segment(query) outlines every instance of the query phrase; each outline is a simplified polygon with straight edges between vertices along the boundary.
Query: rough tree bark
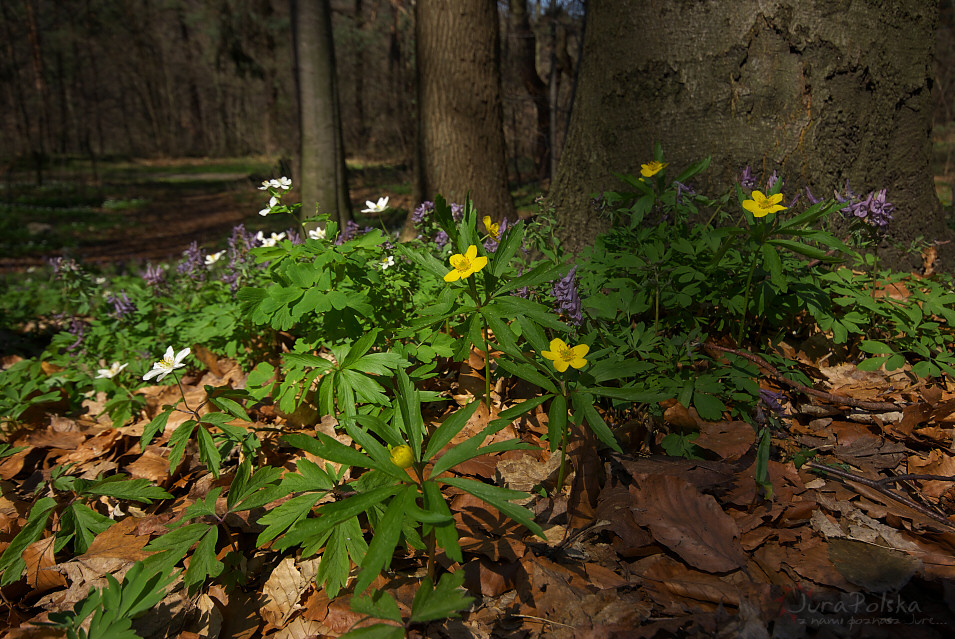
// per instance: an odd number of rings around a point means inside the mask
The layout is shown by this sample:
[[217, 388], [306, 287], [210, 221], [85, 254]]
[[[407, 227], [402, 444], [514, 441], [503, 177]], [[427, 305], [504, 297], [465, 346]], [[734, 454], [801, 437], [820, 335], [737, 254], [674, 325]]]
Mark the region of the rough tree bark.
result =
[[416, 150], [416, 171], [414, 197], [418, 201], [430, 200], [439, 193], [449, 200], [463, 203], [468, 193], [480, 213], [499, 220], [503, 217], [515, 220], [514, 206], [508, 189], [501, 94], [498, 15], [495, 3], [487, 0], [419, 0], [416, 5], [416, 51], [418, 86], [418, 130]]
[[[561, 217], [564, 241], [578, 251], [606, 227], [591, 214], [591, 194], [621, 187], [613, 172], [638, 172], [640, 163], [650, 159], [654, 142], [659, 141], [676, 171], [710, 154], [713, 164], [698, 185], [714, 196], [724, 191], [746, 164], [766, 177], [776, 169], [787, 182], [787, 198], [806, 185], [817, 195], [829, 195], [848, 181], [857, 195], [885, 187], [897, 209], [891, 237], [906, 244], [920, 235], [929, 241], [950, 239], [934, 189], [931, 162], [931, 80], [938, 0], [834, 0], [826, 3], [794, 0], [679, 0], [631, 3], [596, 0], [589, 1], [585, 40], [574, 113], [550, 200]], [[886, 262], [901, 267], [916, 267], [918, 259], [884, 247]], [[952, 270], [955, 252], [950, 245], [939, 248], [943, 268]]]
[[297, 181], [305, 217], [311, 217], [315, 212], [326, 213], [342, 227], [352, 218], [348, 190], [337, 86], [329, 0], [291, 0], [295, 61], [300, 123], [300, 169]]
[[535, 107], [537, 119], [537, 132], [534, 148], [534, 161], [538, 180], [543, 180], [550, 177], [551, 139], [551, 117], [547, 86], [540, 77], [537, 68], [537, 43], [534, 33], [531, 29], [527, 9], [527, 0], [508, 0], [509, 15], [514, 31], [514, 58], [522, 82]]

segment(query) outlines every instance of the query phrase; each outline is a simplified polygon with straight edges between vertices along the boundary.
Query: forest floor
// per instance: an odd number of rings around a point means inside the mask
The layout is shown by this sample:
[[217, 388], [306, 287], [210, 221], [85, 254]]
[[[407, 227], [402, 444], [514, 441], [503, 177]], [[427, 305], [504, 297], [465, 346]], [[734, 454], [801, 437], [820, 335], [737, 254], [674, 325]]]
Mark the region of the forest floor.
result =
[[[494, 509], [462, 493], [449, 492], [466, 560], [460, 566], [440, 555], [443, 568], [465, 571], [474, 606], [460, 618], [409, 627], [410, 636], [439, 637], [825, 637], [948, 637], [955, 626], [955, 386], [947, 378], [927, 385], [908, 370], [863, 372], [837, 360], [829, 343], [782, 343], [777, 348], [813, 381], [812, 389], [788, 386], [772, 368], [761, 365], [761, 387], [786, 394], [768, 468], [772, 494], [756, 484], [756, 433], [748, 423], [730, 420], [709, 423], [675, 402], [666, 404], [662, 421], [630, 421], [626, 415], [608, 415], [624, 453], [601, 450], [587, 433], [576, 433], [567, 456], [572, 470], [561, 491], [555, 485], [560, 455], [547, 452], [547, 413], [530, 413], [495, 436], [520, 438], [534, 448], [479, 458], [455, 468], [463, 475], [535, 494], [527, 503], [548, 538], [538, 539]], [[104, 496], [101, 508], [117, 520], [80, 557], [58, 562], [49, 537], [27, 547], [27, 577], [3, 589], [1, 626], [10, 627], [9, 638], [58, 636], [29, 623], [70, 608], [110, 573], [120, 575], [147, 552], [142, 548], [212, 489], [230, 484], [230, 472], [215, 480], [190, 447], [179, 467], [169, 470], [168, 439], [176, 420], [143, 452], [138, 436], [159, 407], [179, 397], [175, 385], [142, 388], [148, 409], [130, 424], [116, 429], [101, 412], [101, 398], [90, 397], [80, 415], [65, 415], [57, 404], [39, 405], [22, 417], [24, 427], [4, 439], [25, 449], [0, 461], [0, 548], [24, 525], [31, 501], [30, 490], [68, 462], [81, 477], [117, 472], [156, 482], [175, 497], [140, 510]], [[141, 637], [336, 637], [364, 618], [350, 609], [347, 592], [331, 600], [313, 581], [319, 560], [255, 547], [260, 511], [227, 521], [237, 547], [246, 549], [245, 583], [231, 590], [218, 584], [192, 596], [177, 582], [161, 604], [135, 623]], [[111, 221], [70, 230], [71, 254], [96, 264], [177, 258], [192, 241], [214, 248], [237, 223], [255, 231], [274, 221], [256, 215], [265, 202], [257, 184], [269, 173], [186, 170], [171, 166], [155, 173], [179, 186], [120, 183], [107, 197], [130, 207], [87, 207]], [[270, 464], [292, 469], [299, 457], [270, 433], [321, 430], [340, 438], [331, 419], [308, 428], [262, 404], [250, 411]], [[242, 387], [246, 377], [234, 362], [206, 354], [203, 369], [189, 371], [182, 384], [190, 406], [204, 402], [206, 385]], [[393, 591], [406, 617], [427, 557], [410, 549], [376, 585]], [[475, 352], [470, 362], [446, 365], [447, 411], [481, 393], [483, 356]], [[451, 446], [481, 430], [496, 414], [534, 390], [503, 379], [490, 410], [482, 406]], [[370, 175], [352, 190], [356, 205], [390, 194], [393, 206], [409, 209], [411, 197], [380, 186], [401, 177]], [[0, 269], [18, 269], [43, 264], [43, 250], [1, 239]], [[663, 455], [658, 442], [665, 432], [699, 431], [697, 460]], [[52, 233], [51, 218], [33, 202], [31, 235]], [[818, 455], [798, 470], [792, 461], [805, 449]]]

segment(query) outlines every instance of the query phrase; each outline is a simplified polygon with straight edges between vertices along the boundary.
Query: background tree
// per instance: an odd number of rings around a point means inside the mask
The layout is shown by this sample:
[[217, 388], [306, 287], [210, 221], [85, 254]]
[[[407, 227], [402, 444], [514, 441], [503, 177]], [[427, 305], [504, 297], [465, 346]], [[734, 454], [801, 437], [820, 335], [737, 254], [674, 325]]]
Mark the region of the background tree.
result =
[[501, 93], [498, 14], [496, 4], [485, 0], [419, 0], [415, 8], [418, 114], [418, 123], [414, 196], [417, 201], [428, 200], [440, 193], [450, 201], [463, 202], [468, 192], [480, 213], [496, 219], [515, 219], [513, 202], [508, 188]]
[[317, 206], [318, 213], [327, 213], [343, 228], [345, 223], [352, 218], [347, 183], [344, 148], [340, 116], [329, 0], [292, 0], [293, 35], [295, 46], [295, 61], [300, 121], [300, 169], [297, 180], [303, 206], [303, 214], [307, 217], [314, 213], [312, 207]]
[[[653, 143], [659, 141], [676, 171], [710, 154], [714, 160], [701, 185], [711, 192], [729, 187], [738, 171], [748, 164], [764, 179], [777, 169], [787, 182], [787, 199], [806, 184], [818, 195], [830, 195], [848, 181], [856, 194], [884, 188], [897, 207], [891, 235], [904, 244], [922, 235], [928, 241], [950, 238], [933, 186], [930, 132], [932, 112], [931, 79], [938, 1], [890, 0], [881, 3], [853, 0], [836, 2], [679, 0], [655, 5], [591, 0], [588, 11], [578, 89], [566, 145], [550, 200], [557, 210], [567, 245], [578, 250], [604, 228], [590, 210], [591, 193], [620, 187], [612, 172], [638, 172], [640, 163], [650, 159]], [[904, 256], [894, 249], [883, 250], [890, 263], [901, 264]], [[944, 265], [951, 270], [954, 251], [947, 250]]]

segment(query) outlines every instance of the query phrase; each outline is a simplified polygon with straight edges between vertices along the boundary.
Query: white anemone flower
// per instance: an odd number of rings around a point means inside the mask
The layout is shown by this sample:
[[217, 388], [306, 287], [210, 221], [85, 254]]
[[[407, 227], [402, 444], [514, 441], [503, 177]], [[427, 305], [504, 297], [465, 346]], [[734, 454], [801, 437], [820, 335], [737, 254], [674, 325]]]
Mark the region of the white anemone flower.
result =
[[387, 210], [388, 206], [389, 197], [382, 197], [378, 199], [377, 203], [370, 201], [366, 201], [366, 208], [361, 211], [363, 213], [378, 214]]
[[270, 237], [265, 237], [262, 231], [259, 231], [255, 237], [263, 247], [273, 247], [280, 241], [286, 238], [286, 232], [275, 233], [273, 232]]
[[308, 235], [309, 239], [318, 240], [326, 238], [326, 230], [323, 228], [316, 228], [308, 231]]
[[218, 262], [225, 252], [225, 250], [221, 250], [219, 251], [205, 256], [205, 266], [211, 266]]
[[166, 351], [162, 360], [154, 363], [152, 369], [143, 376], [143, 380], [149, 380], [155, 377], [157, 382], [161, 381], [162, 379], [176, 369], [182, 368], [186, 365], [181, 362], [190, 352], [190, 348], [187, 347], [175, 354], [172, 346], [169, 346]]
[[260, 216], [266, 216], [270, 213], [272, 209], [279, 204], [279, 200], [276, 196], [272, 196], [267, 207], [260, 210], [259, 213]]
[[271, 188], [287, 190], [291, 187], [292, 181], [288, 178], [284, 176], [277, 179], [265, 180], [260, 187], [257, 188], [260, 190], [267, 190]]
[[386, 270], [390, 267], [395, 265], [395, 261], [394, 257], [390, 255], [382, 260], [381, 260], [380, 264], [382, 271]]
[[112, 379], [128, 365], [128, 363], [121, 363], [117, 361], [112, 363], [108, 369], [98, 369], [96, 379], [104, 378], [108, 379]]

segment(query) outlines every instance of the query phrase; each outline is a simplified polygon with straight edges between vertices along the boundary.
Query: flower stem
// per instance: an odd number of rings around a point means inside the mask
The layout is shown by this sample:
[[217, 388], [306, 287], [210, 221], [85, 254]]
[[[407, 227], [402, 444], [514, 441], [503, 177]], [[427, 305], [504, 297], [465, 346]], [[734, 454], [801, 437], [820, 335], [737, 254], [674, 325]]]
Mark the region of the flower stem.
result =
[[738, 346], [742, 346], [742, 339], [746, 321], [751, 291], [751, 285], [756, 265], [757, 254], [754, 253], [751, 260], [750, 268], [748, 273], [746, 282], [742, 315], [736, 341]]

